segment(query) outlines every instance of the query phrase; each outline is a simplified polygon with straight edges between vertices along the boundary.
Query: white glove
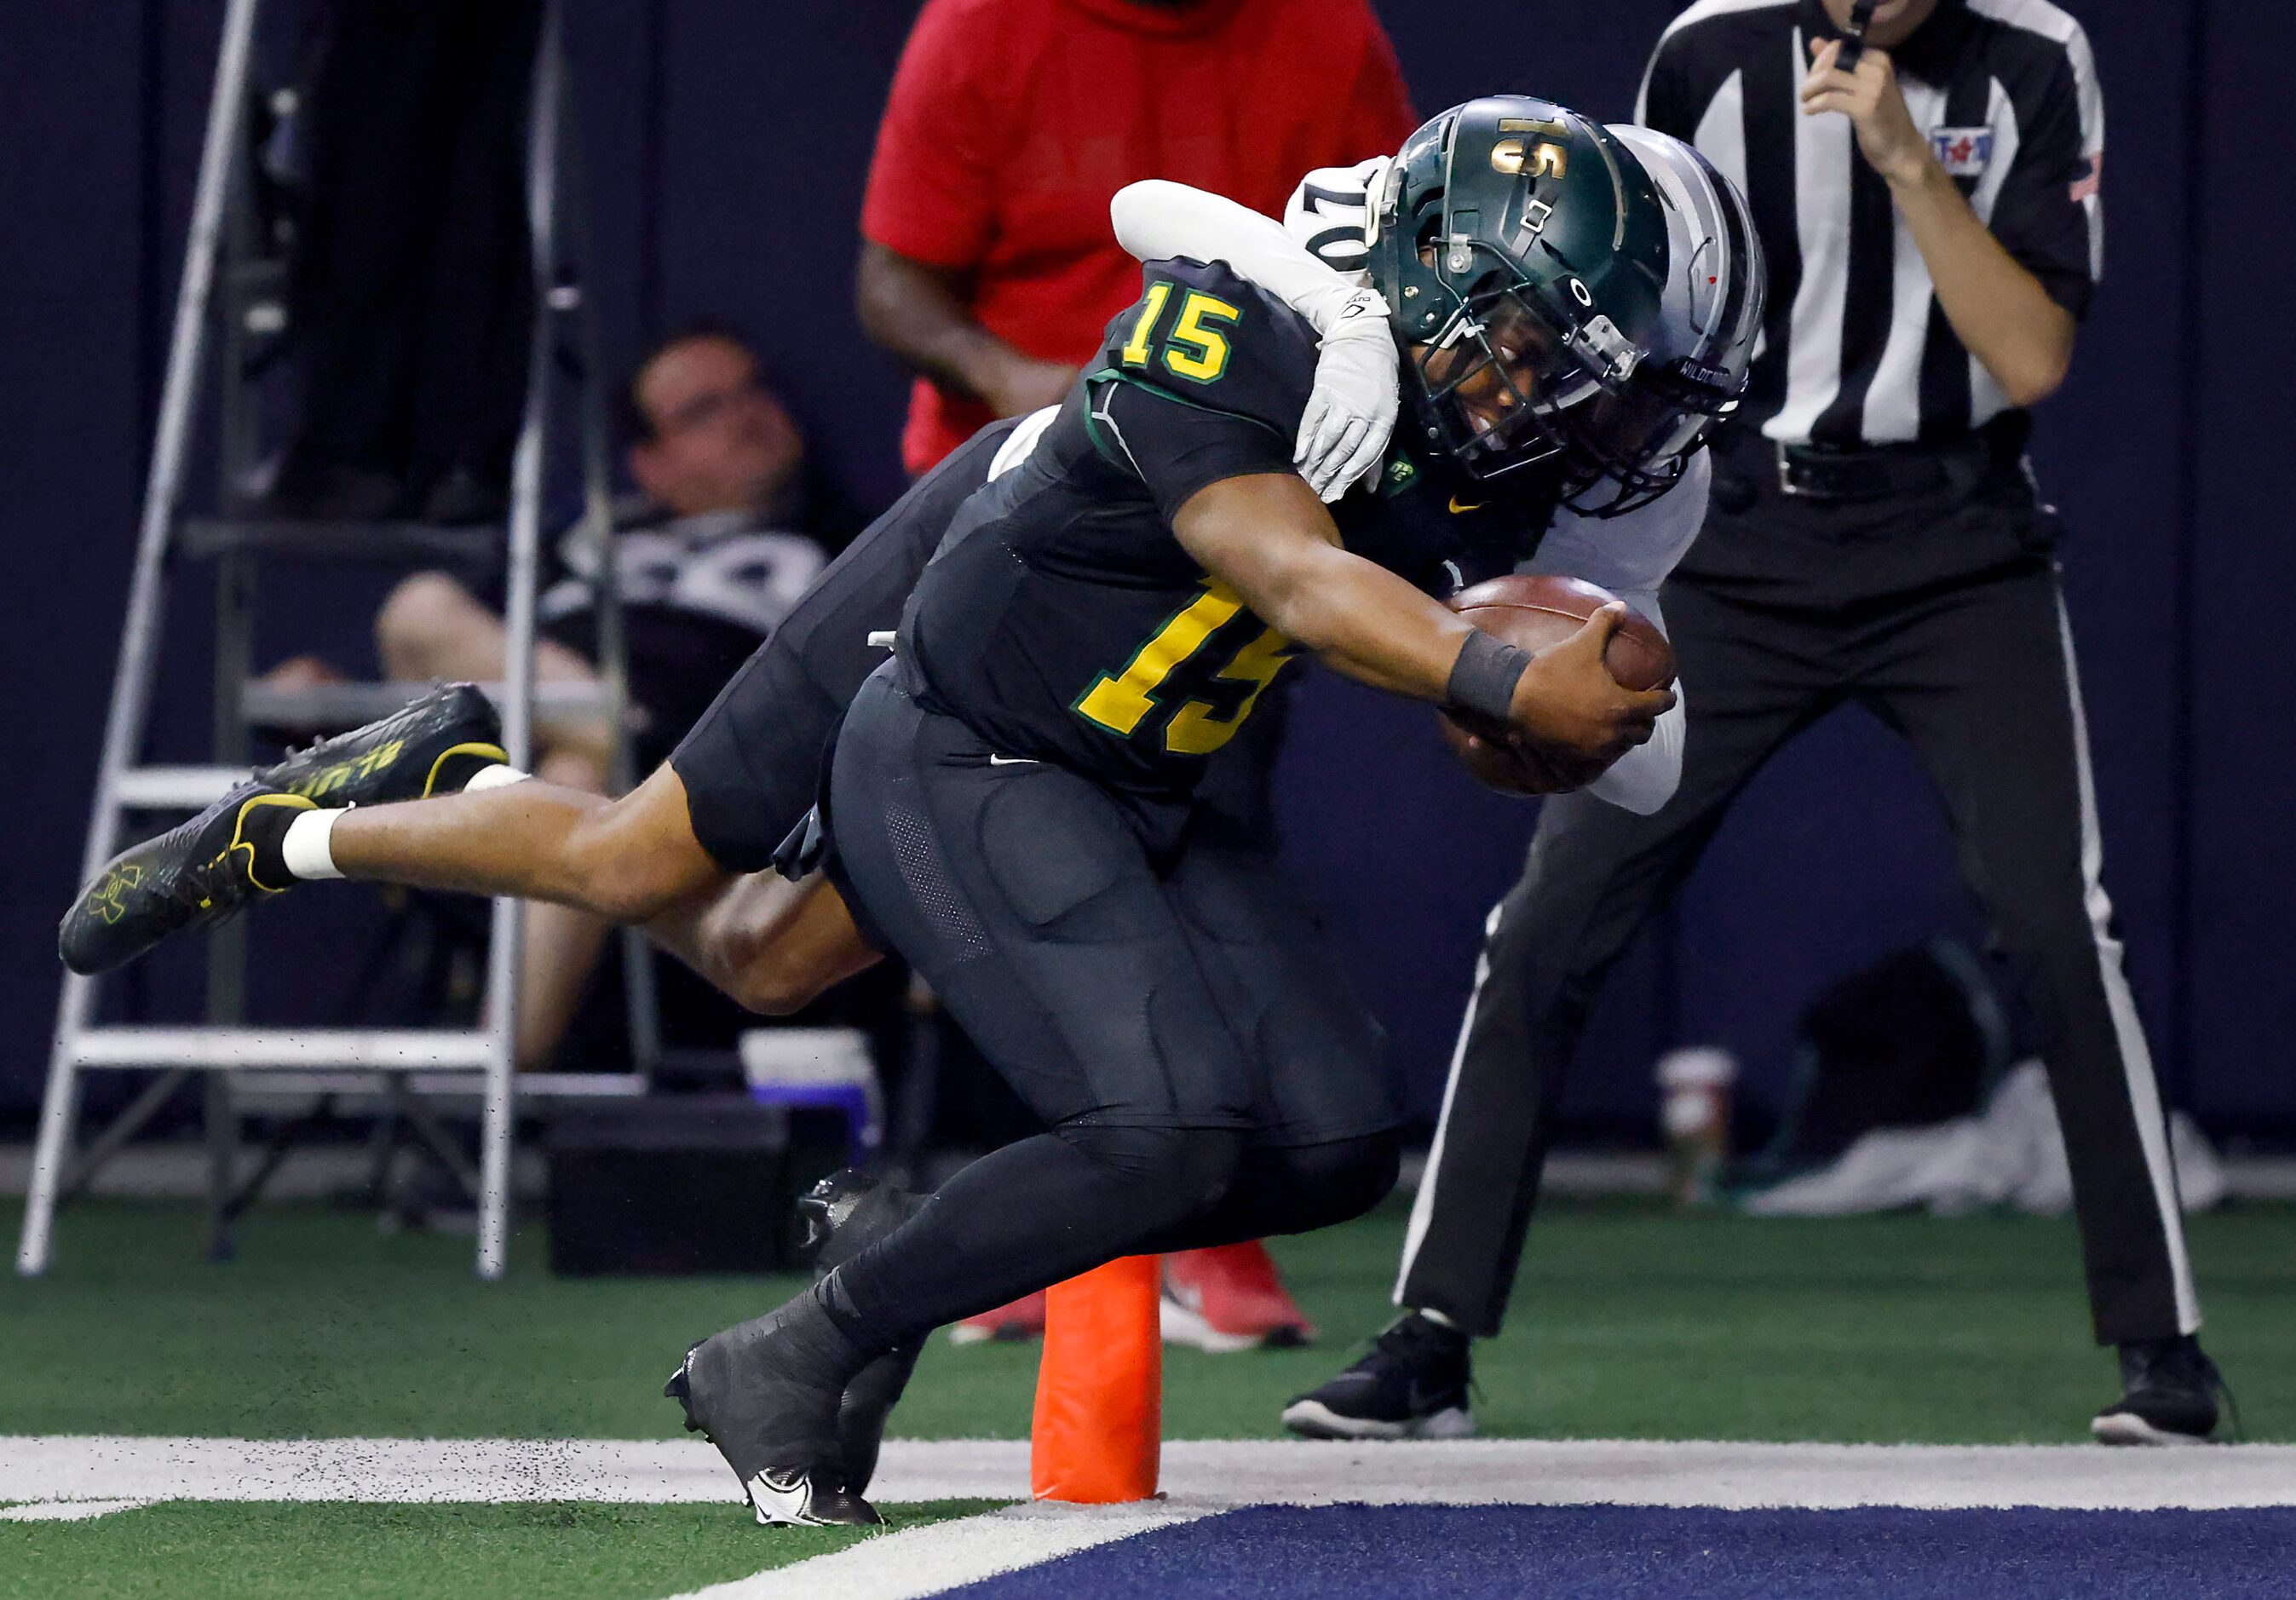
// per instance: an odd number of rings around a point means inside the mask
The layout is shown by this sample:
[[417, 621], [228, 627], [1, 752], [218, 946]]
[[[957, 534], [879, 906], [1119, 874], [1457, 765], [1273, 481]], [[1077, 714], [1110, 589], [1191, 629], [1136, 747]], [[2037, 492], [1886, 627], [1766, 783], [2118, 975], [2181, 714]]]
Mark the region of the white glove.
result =
[[1399, 399], [1397, 349], [1389, 326], [1389, 308], [1382, 296], [1368, 288], [1348, 290], [1307, 312], [1322, 338], [1313, 389], [1297, 435], [1294, 461], [1302, 476], [1324, 502], [1335, 502], [1380, 464], [1397, 419]]

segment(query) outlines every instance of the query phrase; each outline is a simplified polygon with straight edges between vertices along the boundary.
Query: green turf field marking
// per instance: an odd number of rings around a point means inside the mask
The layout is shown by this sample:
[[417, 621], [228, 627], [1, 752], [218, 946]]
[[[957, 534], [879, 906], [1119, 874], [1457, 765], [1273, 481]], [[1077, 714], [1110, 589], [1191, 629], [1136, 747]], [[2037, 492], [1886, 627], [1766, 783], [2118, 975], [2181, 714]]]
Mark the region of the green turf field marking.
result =
[[[310, 1436], [668, 1438], [679, 1425], [659, 1385], [689, 1340], [770, 1307], [795, 1287], [795, 1279], [551, 1280], [535, 1226], [514, 1235], [507, 1282], [475, 1282], [464, 1238], [374, 1233], [369, 1218], [316, 1206], [267, 1207], [244, 1220], [240, 1260], [221, 1268], [201, 1261], [199, 1206], [105, 1202], [69, 1209], [50, 1277], [0, 1281], [0, 1433], [120, 1432], [286, 1438]], [[2070, 1222], [2016, 1217], [1766, 1219], [1677, 1215], [1652, 1203], [1559, 1202], [1543, 1210], [1505, 1335], [1476, 1349], [1477, 1423], [1488, 1434], [1957, 1442], [2074, 1441], [2115, 1391], [2111, 1357], [2093, 1347]], [[1360, 1222], [1274, 1246], [1325, 1342], [1309, 1350], [1219, 1356], [1169, 1351], [1164, 1418], [1173, 1438], [1274, 1435], [1283, 1400], [1329, 1378], [1384, 1321], [1405, 1216], [1391, 1206]], [[2239, 1394], [2251, 1439], [2296, 1440], [2296, 1372], [2285, 1331], [2296, 1318], [2296, 1206], [2250, 1204], [2191, 1218], [2190, 1236], [2210, 1348]], [[1026, 1437], [1037, 1358], [1033, 1347], [990, 1343], [958, 1350], [936, 1338], [894, 1427], [911, 1437]]]
[[141, 1499], [89, 1499], [33, 1502], [0, 1506], [0, 1522], [60, 1522], [86, 1520], [144, 1507], [152, 1502]]
[[[555, 1503], [416, 1506], [175, 1502], [89, 1522], [0, 1525], [0, 1600], [70, 1596], [80, 1600], [165, 1595], [171, 1600], [390, 1600], [452, 1595], [458, 1600], [653, 1600], [840, 1549], [872, 1536], [868, 1530], [765, 1529], [732, 1505], [609, 1506]], [[977, 1501], [903, 1506], [891, 1525], [898, 1530], [989, 1509]]]

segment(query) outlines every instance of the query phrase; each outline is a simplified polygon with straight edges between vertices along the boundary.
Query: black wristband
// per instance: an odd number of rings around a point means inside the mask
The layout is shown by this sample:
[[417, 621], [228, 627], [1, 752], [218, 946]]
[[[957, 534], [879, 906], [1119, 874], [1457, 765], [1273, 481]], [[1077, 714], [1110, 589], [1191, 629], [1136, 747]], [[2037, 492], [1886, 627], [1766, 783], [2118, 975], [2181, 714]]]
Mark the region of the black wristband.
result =
[[1472, 712], [1501, 723], [1509, 721], [1514, 689], [1533, 659], [1530, 653], [1478, 629], [1468, 636], [1447, 680], [1446, 701], [1450, 707]]

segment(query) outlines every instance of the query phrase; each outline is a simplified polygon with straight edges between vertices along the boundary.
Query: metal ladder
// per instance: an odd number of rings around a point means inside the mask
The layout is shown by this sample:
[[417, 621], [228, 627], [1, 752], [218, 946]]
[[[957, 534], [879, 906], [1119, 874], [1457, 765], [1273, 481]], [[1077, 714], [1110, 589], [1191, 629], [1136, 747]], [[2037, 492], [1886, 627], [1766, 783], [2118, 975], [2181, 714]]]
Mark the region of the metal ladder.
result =
[[[228, 0], [81, 878], [86, 882], [119, 849], [130, 815], [203, 808], [245, 775], [247, 723], [304, 718], [310, 732], [370, 719], [409, 697], [391, 685], [334, 685], [306, 696], [250, 691], [252, 578], [258, 560], [362, 561], [408, 565], [472, 550], [469, 534], [417, 525], [186, 521], [179, 514], [204, 365], [222, 321], [224, 454], [245, 453], [254, 418], [240, 392], [244, 318], [216, 316], [218, 262], [235, 267], [248, 233], [250, 81], [260, 0]], [[217, 1254], [226, 1252], [236, 1128], [229, 1105], [234, 1079], [286, 1086], [384, 1084], [400, 1106], [415, 1092], [480, 1090], [477, 1273], [491, 1280], [504, 1271], [513, 1120], [519, 1094], [641, 1091], [657, 1052], [650, 954], [636, 929], [624, 934], [635, 1071], [606, 1080], [518, 1083], [514, 1058], [522, 915], [518, 901], [494, 901], [483, 1009], [476, 1029], [279, 1028], [242, 1023], [244, 923], [227, 923], [210, 938], [205, 1025], [99, 1024], [96, 980], [67, 973], [62, 987], [16, 1270], [41, 1274], [51, 1259], [55, 1212], [196, 1073], [205, 1077]], [[525, 185], [535, 291], [525, 408], [512, 460], [506, 567], [505, 680], [495, 690], [512, 764], [531, 761], [537, 571], [545, 466], [550, 451], [554, 372], [570, 350], [579, 391], [578, 418], [586, 513], [576, 537], [594, 540], [602, 691], [587, 700], [624, 726], [625, 650], [616, 595], [595, 321], [566, 256], [576, 226], [560, 210], [567, 88], [558, 2], [549, 0], [541, 25], [529, 118]], [[179, 554], [217, 562], [216, 766], [141, 765], [170, 566]], [[83, 1075], [125, 1069], [161, 1071], [102, 1133], [74, 1154]], [[615, 784], [632, 781], [627, 738], [618, 736]]]

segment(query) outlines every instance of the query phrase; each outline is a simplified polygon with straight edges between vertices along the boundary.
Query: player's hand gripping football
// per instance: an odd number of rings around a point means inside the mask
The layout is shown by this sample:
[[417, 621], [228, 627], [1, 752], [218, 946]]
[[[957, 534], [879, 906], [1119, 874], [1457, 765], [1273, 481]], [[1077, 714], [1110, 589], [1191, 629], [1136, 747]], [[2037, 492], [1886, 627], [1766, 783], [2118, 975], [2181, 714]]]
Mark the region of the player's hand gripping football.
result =
[[1568, 788], [1592, 782], [1626, 752], [1650, 739], [1656, 719], [1676, 702], [1671, 690], [1633, 691], [1620, 685], [1604, 662], [1610, 639], [1626, 619], [1627, 606], [1614, 602], [1595, 611], [1570, 639], [1536, 655], [1517, 685], [1513, 700], [1511, 725]]

